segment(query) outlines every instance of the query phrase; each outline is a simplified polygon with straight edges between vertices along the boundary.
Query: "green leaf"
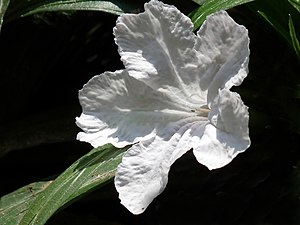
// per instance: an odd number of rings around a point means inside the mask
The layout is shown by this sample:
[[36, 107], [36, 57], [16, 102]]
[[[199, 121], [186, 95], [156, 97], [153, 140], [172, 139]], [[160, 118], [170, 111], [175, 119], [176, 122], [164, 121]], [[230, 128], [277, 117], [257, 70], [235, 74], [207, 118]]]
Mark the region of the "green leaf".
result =
[[[115, 171], [121, 160], [123, 153], [129, 148], [117, 149], [111, 145], [107, 145], [94, 149], [93, 150], [78, 160], [73, 164], [50, 184], [46, 189], [33, 198], [28, 199], [31, 201], [21, 201], [22, 198], [14, 198], [18, 206], [12, 211], [10, 211], [1, 207], [2, 211], [7, 210], [1, 216], [1, 221], [10, 221], [10, 218], [19, 215], [15, 222], [17, 223], [6, 223], [15, 225], [20, 224], [43, 224], [59, 209], [84, 195], [107, 182], [114, 177]], [[6, 208], [14, 202], [11, 200], [12, 203], [8, 204], [10, 197], [5, 196], [2, 205]], [[17, 196], [12, 193], [11, 196]], [[28, 186], [23, 188], [25, 190]]]
[[61, 0], [57, 1], [52, 1], [51, 2], [47, 1], [24, 14], [22, 15], [25, 16], [37, 13], [49, 11], [57, 11], [76, 10], [82, 10], [101, 11], [106, 12], [114, 14], [119, 15], [124, 12], [118, 5], [110, 1], [95, 1], [73, 0]]
[[42, 191], [45, 190], [52, 181], [47, 181], [43, 182], [39, 182], [30, 184], [23, 187], [17, 190], [2, 197], [1, 196], [0, 203], [0, 224], [3, 225], [16, 225], [20, 223], [20, 221], [37, 196], [39, 196]]
[[296, 34], [294, 26], [291, 15], [289, 15], [289, 27], [290, 35], [294, 49], [297, 55], [299, 60], [300, 60], [300, 45], [298, 40]]
[[290, 44], [291, 44], [291, 41], [288, 33], [284, 26], [281, 23], [277, 17], [272, 15], [274, 13], [265, 12], [258, 10], [257, 9], [257, 13], [261, 15], [278, 33]]
[[2, 26], [3, 20], [3, 18], [9, 4], [9, 0], [0, 0], [0, 31]]
[[300, 19], [299, 8], [299, 0], [276, 0], [272, 1], [266, 0], [258, 0], [248, 5], [251, 10], [257, 13], [265, 19], [277, 32], [277, 33], [281, 35], [291, 48], [291, 49], [295, 49], [294, 42], [296, 40], [291, 40], [296, 38], [296, 34], [291, 39], [291, 32], [290, 25], [291, 27], [290, 15], [294, 18], [296, 28], [299, 24]]
[[201, 6], [190, 14], [189, 16], [194, 24], [194, 28], [195, 30], [199, 28], [206, 18], [206, 16], [210, 15], [211, 14], [220, 10], [226, 10], [234, 7], [240, 5], [250, 2], [255, 1], [253, 0], [208, 0], [204, 2], [202, 6]]
[[288, 0], [291, 5], [300, 13], [300, 0]]
[[114, 14], [119, 15], [125, 12], [130, 12], [142, 7], [145, 1], [135, 0], [126, 1], [118, 0], [106, 0], [108, 1], [102, 0], [33, 0], [29, 1], [14, 1], [8, 13], [8, 21], [13, 20], [20, 17], [31, 15], [36, 13], [54, 11], [70, 11], [81, 10], [100, 11]]

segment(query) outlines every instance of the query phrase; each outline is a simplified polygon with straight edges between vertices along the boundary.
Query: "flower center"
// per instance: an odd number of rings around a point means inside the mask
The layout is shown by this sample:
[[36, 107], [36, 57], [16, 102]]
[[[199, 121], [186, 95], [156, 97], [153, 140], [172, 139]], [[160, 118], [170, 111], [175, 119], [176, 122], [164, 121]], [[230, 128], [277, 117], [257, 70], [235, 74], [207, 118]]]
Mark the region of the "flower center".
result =
[[197, 113], [198, 116], [201, 116], [208, 117], [208, 115], [210, 111], [211, 110], [207, 107], [209, 106], [204, 105], [206, 106], [201, 106], [201, 107], [196, 109], [192, 109], [191, 112], [193, 112]]

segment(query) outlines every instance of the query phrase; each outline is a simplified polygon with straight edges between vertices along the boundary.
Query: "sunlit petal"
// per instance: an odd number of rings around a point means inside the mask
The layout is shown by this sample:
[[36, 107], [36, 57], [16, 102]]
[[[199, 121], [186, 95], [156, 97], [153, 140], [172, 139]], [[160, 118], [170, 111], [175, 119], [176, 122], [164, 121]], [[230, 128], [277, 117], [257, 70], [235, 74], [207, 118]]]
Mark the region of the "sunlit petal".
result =
[[197, 117], [191, 117], [169, 125], [162, 133], [148, 140], [139, 143], [133, 146], [127, 151], [123, 157], [122, 162], [118, 167], [115, 179], [115, 186], [119, 193], [119, 197], [123, 205], [134, 214], [139, 214], [143, 212], [156, 196], [160, 194], [164, 189], [168, 180], [168, 173], [171, 165], [180, 157], [189, 150], [191, 149], [192, 136], [197, 132], [197, 136], [202, 136], [205, 124], [209, 121], [205, 119]]
[[238, 154], [246, 150], [250, 146], [250, 142], [248, 126], [248, 122], [249, 118], [248, 109], [243, 103], [238, 94], [231, 92], [224, 88], [219, 94], [216, 103], [212, 106], [212, 110], [209, 116], [211, 123], [205, 127], [204, 135], [202, 137], [194, 148], [194, 153], [198, 161], [210, 169], [214, 169], [222, 167], [228, 164]]
[[198, 52], [198, 56], [201, 63], [204, 65], [199, 72], [199, 76], [201, 76], [201, 80], [200, 85], [202, 90], [208, 90], [208, 104], [210, 105], [214, 99], [218, 94], [218, 90], [225, 88], [230, 89], [231, 87], [240, 85], [243, 80], [247, 75], [248, 71], [248, 64], [250, 51], [249, 50], [249, 39], [247, 30], [244, 26], [237, 24], [225, 11], [221, 11], [212, 15], [208, 16], [198, 32], [198, 38], [195, 48]]
[[95, 147], [103, 145], [107, 143], [111, 143], [117, 147], [123, 147], [129, 144], [135, 143], [142, 140], [146, 140], [154, 136], [158, 130], [165, 128], [167, 124], [196, 114], [178, 104], [162, 94], [155, 91], [141, 82], [129, 76], [126, 71], [117, 71], [114, 73], [107, 72], [98, 76], [93, 77], [83, 88], [79, 93], [79, 97], [83, 110], [82, 115], [75, 120], [77, 124], [85, 132], [80, 132], [77, 137], [79, 140], [89, 142]]
[[199, 105], [206, 103], [206, 96], [202, 95], [199, 85], [199, 78], [197, 75], [199, 64], [194, 48], [196, 35], [193, 32], [193, 25], [190, 19], [173, 6], [166, 5], [161, 2], [153, 0], [145, 4], [145, 12], [138, 14], [124, 14], [118, 18], [116, 26], [114, 30], [115, 38], [123, 62], [130, 75], [135, 78], [144, 82], [151, 87], [168, 95], [172, 95], [174, 100], [183, 104], [194, 103]]

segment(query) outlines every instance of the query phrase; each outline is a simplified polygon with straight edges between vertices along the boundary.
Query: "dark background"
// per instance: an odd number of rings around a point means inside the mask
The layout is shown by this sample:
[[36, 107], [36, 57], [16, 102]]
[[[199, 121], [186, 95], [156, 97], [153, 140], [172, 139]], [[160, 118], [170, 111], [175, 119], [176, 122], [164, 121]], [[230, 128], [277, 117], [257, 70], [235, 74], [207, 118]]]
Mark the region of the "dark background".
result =
[[[131, 215], [120, 203], [112, 182], [97, 190], [54, 215], [46, 224], [115, 224], [133, 225], [138, 224], [188, 224], [300, 224], [300, 189], [299, 106], [299, 93], [299, 62], [293, 52], [271, 27], [244, 7], [239, 7], [229, 11], [234, 20], [248, 27], [251, 43], [250, 73], [241, 86], [233, 89], [241, 95], [250, 112], [250, 136], [253, 144], [246, 152], [240, 155], [229, 165], [221, 169], [210, 171], [196, 162], [192, 153], [187, 153], [172, 166], [166, 190], [151, 204], [144, 214], [137, 216]], [[0, 194], [4, 195], [31, 182], [53, 178], [62, 172], [77, 159], [92, 149], [90, 145], [76, 141], [76, 135], [79, 130], [75, 124], [75, 117], [80, 115], [81, 111], [77, 95], [80, 88], [94, 75], [123, 68], [113, 39], [112, 30], [118, 17], [100, 12], [77, 12], [75, 13], [48, 13], [19, 19], [4, 25], [0, 35], [0, 86], [1, 105], [0, 118], [0, 169], [1, 179]]]

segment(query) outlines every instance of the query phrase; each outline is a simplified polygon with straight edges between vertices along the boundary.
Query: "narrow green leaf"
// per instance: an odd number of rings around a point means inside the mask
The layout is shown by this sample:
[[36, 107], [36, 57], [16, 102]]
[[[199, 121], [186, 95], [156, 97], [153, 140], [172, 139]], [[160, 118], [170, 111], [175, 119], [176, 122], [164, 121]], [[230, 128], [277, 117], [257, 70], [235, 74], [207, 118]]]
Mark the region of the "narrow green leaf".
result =
[[291, 5], [300, 13], [300, 0], [288, 0]]
[[44, 190], [45, 190], [52, 181], [46, 181], [44, 182], [38, 182], [31, 184], [25, 186], [17, 190], [2, 197], [1, 196], [0, 203], [0, 224], [3, 225], [15, 225], [20, 224], [20, 222], [25, 213], [28, 209], [37, 196]]
[[296, 34], [294, 26], [291, 15], [289, 15], [289, 29], [290, 35], [294, 49], [297, 55], [299, 60], [300, 60], [300, 45], [298, 40]]
[[204, 2], [202, 6], [201, 6], [190, 14], [189, 16], [194, 24], [194, 28], [195, 30], [199, 28], [206, 18], [206, 16], [210, 15], [211, 14], [220, 10], [226, 10], [234, 7], [240, 5], [250, 2], [255, 1], [253, 0], [208, 0]]
[[29, 207], [19, 224], [29, 224], [33, 225], [44, 224], [56, 211], [72, 201], [76, 198], [78, 198], [97, 187], [98, 187], [114, 177], [115, 170], [120, 162], [123, 154], [128, 148], [117, 149], [111, 145], [107, 145], [93, 149], [92, 151], [78, 160], [56, 179], [39, 195], [36, 198]]
[[271, 16], [271, 14], [270, 13], [266, 13], [258, 10], [257, 13], [261, 15], [277, 32], [289, 43], [291, 43], [291, 41], [289, 37], [289, 35], [287, 31], [276, 18], [276, 17]]
[[43, 4], [35, 8], [22, 15], [25, 16], [37, 13], [49, 11], [58, 11], [77, 10], [82, 10], [101, 11], [106, 12], [118, 15], [119, 15], [124, 12], [123, 11], [119, 6], [111, 1], [100, 1], [70, 0], [58, 0], [54, 1], [47, 1]]
[[9, 4], [9, 0], [0, 0], [0, 31], [2, 26], [3, 20], [3, 18]]
[[247, 6], [254, 12], [259, 14], [263, 18], [275, 29], [277, 33], [281, 35], [291, 48], [294, 48], [293, 43], [291, 39], [290, 30], [288, 26], [289, 22], [289, 14], [293, 16], [294, 20], [298, 27], [299, 18], [300, 20], [300, 15], [296, 6], [299, 4], [299, 0], [276, 0], [272, 1], [266, 0], [257, 0]]
[[54, 11], [72, 11], [81, 10], [100, 11], [114, 14], [119, 15], [125, 12], [130, 12], [138, 9], [142, 7], [145, 1], [146, 0], [132, 0], [128, 1], [118, 0], [31, 0], [29, 1], [13, 1], [9, 11], [7, 13], [7, 20], [10, 21], [16, 19], [20, 17], [31, 15], [36, 13]]

